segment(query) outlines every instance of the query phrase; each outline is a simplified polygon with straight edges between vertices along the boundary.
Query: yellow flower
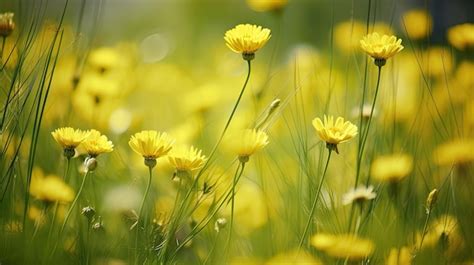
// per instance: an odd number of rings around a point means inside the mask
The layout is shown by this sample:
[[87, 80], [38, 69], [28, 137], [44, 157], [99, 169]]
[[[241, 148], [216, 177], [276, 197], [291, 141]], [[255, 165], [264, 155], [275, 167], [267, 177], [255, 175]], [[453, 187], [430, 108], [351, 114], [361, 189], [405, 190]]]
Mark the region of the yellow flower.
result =
[[384, 65], [387, 59], [393, 56], [405, 48], [401, 44], [402, 40], [392, 35], [393, 36], [384, 35], [380, 36], [377, 32], [375, 32], [365, 36], [360, 42], [362, 48], [367, 54], [375, 59], [375, 64], [380, 67]]
[[231, 135], [228, 140], [231, 146], [232, 151], [238, 155], [240, 162], [247, 162], [249, 157], [250, 156], [262, 149], [269, 143], [268, 136], [264, 131], [255, 129], [247, 129], [235, 134]]
[[102, 134], [98, 131], [93, 129], [89, 131], [89, 136], [81, 143], [80, 147], [82, 147], [87, 153], [90, 157], [95, 157], [99, 155], [100, 154], [105, 153], [112, 152], [114, 146], [111, 141], [109, 141], [107, 137], [104, 135], [100, 135]]
[[324, 122], [319, 118], [315, 118], [312, 122], [313, 125], [320, 138], [327, 143], [327, 148], [334, 148], [337, 154], [338, 152], [337, 146], [339, 143], [343, 143], [351, 139], [357, 135], [359, 129], [355, 125], [348, 121], [344, 121], [343, 117], [338, 117], [334, 124], [334, 117], [324, 115]]
[[437, 46], [433, 46], [425, 51], [426, 61], [424, 66], [426, 70], [425, 70], [430, 76], [444, 78], [446, 73], [450, 73], [453, 67], [453, 59], [451, 53], [448, 49]]
[[397, 154], [393, 155], [380, 156], [373, 161], [371, 168], [371, 174], [376, 180], [388, 182], [395, 183], [400, 181], [410, 174], [413, 168], [413, 160], [411, 156], [406, 154]]
[[202, 151], [192, 146], [188, 148], [184, 147], [178, 148], [173, 150], [168, 156], [169, 161], [174, 167], [178, 173], [184, 172], [191, 173], [203, 167], [206, 160], [207, 160], [205, 155], [202, 155]]
[[237, 53], [241, 53], [244, 59], [248, 61], [253, 59], [255, 52], [264, 46], [271, 37], [271, 32], [269, 29], [254, 25], [246, 24], [239, 24], [234, 28], [226, 32], [224, 38], [227, 46], [233, 51]]
[[156, 165], [156, 159], [163, 156], [167, 155], [172, 148], [174, 141], [169, 137], [167, 133], [163, 133], [152, 130], [145, 130], [135, 134], [130, 138], [129, 142], [129, 146], [138, 154], [143, 155], [145, 165], [152, 168]]
[[373, 199], [376, 197], [376, 193], [373, 190], [373, 186], [367, 186], [369, 187], [363, 186], [359, 186], [359, 187], [343, 195], [342, 202], [345, 206], [346, 205], [353, 203], [362, 203]]
[[275, 11], [281, 10], [282, 9], [287, 5], [288, 1], [289, 0], [247, 0], [246, 2], [251, 9], [258, 12]]
[[71, 187], [66, 184], [62, 179], [56, 176], [48, 176], [44, 177], [40, 175], [34, 174], [32, 178], [30, 189], [30, 194], [34, 197], [40, 200], [47, 202], [57, 202], [64, 203], [71, 202], [74, 198], [74, 192]]
[[64, 128], [59, 128], [52, 132], [53, 138], [62, 146], [64, 150], [64, 154], [67, 158], [71, 158], [75, 153], [74, 149], [85, 140], [88, 136], [90, 132], [83, 131], [78, 129], [74, 129], [70, 127], [62, 127]]
[[408, 37], [416, 40], [424, 38], [431, 33], [432, 29], [432, 19], [429, 13], [424, 10], [411, 10], [403, 14], [403, 23], [402, 27], [405, 27]]
[[264, 264], [267, 265], [276, 265], [281, 264], [279, 265], [288, 264], [294, 264], [317, 265], [322, 265], [323, 263], [316, 258], [314, 257], [310, 254], [304, 251], [292, 250], [292, 251], [280, 253], [273, 257]]
[[385, 264], [388, 265], [411, 265], [411, 262], [412, 256], [408, 247], [403, 247], [399, 249], [393, 248], [391, 249], [388, 257]]
[[334, 39], [336, 46], [344, 52], [348, 53], [352, 51], [352, 50], [360, 45], [360, 39], [364, 36], [366, 31], [365, 26], [362, 22], [358, 21], [347, 21], [339, 23], [335, 26], [334, 33]]
[[367, 239], [360, 238], [354, 235], [343, 234], [341, 235], [334, 235], [321, 233], [314, 235], [311, 239], [311, 245], [317, 249], [324, 252], [330, 256], [337, 258], [343, 259], [356, 260], [361, 260], [369, 256], [373, 253], [375, 248], [374, 244], [371, 240]]
[[[450, 257], [454, 256], [460, 252], [464, 246], [464, 241], [462, 237], [461, 233], [457, 219], [453, 216], [449, 215], [443, 215], [432, 222], [424, 238], [422, 248], [427, 248], [441, 247], [445, 254]], [[418, 235], [416, 239], [415, 246], [419, 246], [421, 242], [421, 235]]]
[[472, 23], [464, 23], [466, 24], [462, 24], [454, 26], [449, 29], [447, 33], [447, 38], [451, 45], [460, 50], [463, 50], [470, 49], [474, 48], [474, 24]]
[[15, 24], [13, 20], [14, 14], [15, 13], [8, 12], [6, 13], [4, 13], [0, 14], [0, 36], [5, 37], [9, 36], [11, 34], [15, 27]]
[[438, 146], [434, 151], [433, 155], [435, 163], [442, 166], [461, 165], [474, 161], [474, 152], [471, 151], [474, 150], [474, 140], [470, 139], [457, 139], [444, 143]]

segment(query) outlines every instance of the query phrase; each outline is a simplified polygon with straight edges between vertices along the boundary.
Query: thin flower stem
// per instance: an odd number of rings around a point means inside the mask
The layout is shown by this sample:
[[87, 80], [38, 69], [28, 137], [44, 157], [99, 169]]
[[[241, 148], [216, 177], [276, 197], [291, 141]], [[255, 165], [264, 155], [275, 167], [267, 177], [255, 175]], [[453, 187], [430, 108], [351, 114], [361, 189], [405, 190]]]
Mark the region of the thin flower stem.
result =
[[137, 218], [137, 222], [135, 227], [136, 231], [135, 238], [135, 264], [138, 264], [139, 257], [138, 244], [139, 232], [140, 228], [139, 227], [141, 219], [143, 208], [150, 190], [152, 179], [152, 167], [148, 167], [149, 169], [149, 176], [145, 192], [140, 206]]
[[417, 251], [421, 249], [423, 244], [424, 239], [426, 235], [428, 224], [429, 220], [431, 216], [431, 212], [433, 211], [429, 210], [427, 212], [427, 216], [425, 220], [422, 232], [422, 236], [420, 242], [420, 244]]
[[307, 222], [302, 236], [299, 245], [298, 249], [301, 249], [307, 236], [311, 223], [314, 213], [316, 206], [320, 196], [319, 196], [324, 182], [328, 167], [332, 152], [332, 149], [328, 148], [329, 151], [328, 156], [324, 170], [320, 182], [318, 186], [317, 192], [315, 196]]
[[231, 189], [231, 198], [230, 196], [231, 204], [231, 214], [229, 230], [229, 234], [226, 245], [226, 249], [225, 253], [229, 253], [226, 251], [230, 251], [231, 245], [231, 240], [232, 236], [234, 219], [235, 201], [235, 189], [238, 182], [238, 181], [242, 175], [245, 167], [245, 162], [241, 162], [238, 166], [234, 175], [233, 181]]

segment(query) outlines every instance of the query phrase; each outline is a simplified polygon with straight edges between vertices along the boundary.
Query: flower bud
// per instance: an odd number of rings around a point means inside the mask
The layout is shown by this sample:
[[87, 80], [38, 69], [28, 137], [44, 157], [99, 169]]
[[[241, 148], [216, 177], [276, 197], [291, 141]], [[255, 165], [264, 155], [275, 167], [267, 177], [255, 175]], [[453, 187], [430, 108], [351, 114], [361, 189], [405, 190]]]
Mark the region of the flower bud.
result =
[[85, 166], [87, 172], [89, 172], [94, 171], [97, 167], [97, 160], [95, 158], [91, 157], [87, 157], [84, 162], [84, 166]]
[[227, 223], [227, 219], [225, 218], [218, 218], [215, 223], [214, 228], [217, 231], [215, 232], [219, 232], [221, 229], [225, 228], [225, 227]]
[[429, 194], [427, 198], [426, 203], [428, 210], [431, 210], [436, 202], [437, 201], [438, 193], [439, 193], [437, 189], [433, 189]]
[[10, 12], [6, 13], [0, 14], [0, 36], [5, 37], [9, 36], [11, 34], [15, 27], [15, 22], [14, 24], [13, 19], [14, 13], [11, 13]]

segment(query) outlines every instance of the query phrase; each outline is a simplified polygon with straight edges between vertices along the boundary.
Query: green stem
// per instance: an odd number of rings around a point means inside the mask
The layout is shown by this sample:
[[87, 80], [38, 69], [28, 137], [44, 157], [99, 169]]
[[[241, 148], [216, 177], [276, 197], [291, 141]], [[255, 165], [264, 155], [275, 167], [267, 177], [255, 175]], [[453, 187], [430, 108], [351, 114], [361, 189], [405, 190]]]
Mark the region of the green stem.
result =
[[137, 218], [137, 222], [135, 227], [136, 231], [135, 238], [135, 264], [138, 264], [139, 255], [138, 244], [138, 240], [140, 227], [139, 227], [142, 213], [145, 202], [150, 190], [152, 179], [152, 167], [149, 167], [149, 176], [145, 192], [140, 206]]
[[319, 184], [317, 190], [310, 212], [303, 234], [300, 241], [298, 249], [301, 249], [305, 240], [310, 227], [316, 206], [320, 196], [319, 197], [322, 187], [327, 171], [332, 152], [332, 149], [328, 148], [329, 151], [328, 156], [324, 170]]

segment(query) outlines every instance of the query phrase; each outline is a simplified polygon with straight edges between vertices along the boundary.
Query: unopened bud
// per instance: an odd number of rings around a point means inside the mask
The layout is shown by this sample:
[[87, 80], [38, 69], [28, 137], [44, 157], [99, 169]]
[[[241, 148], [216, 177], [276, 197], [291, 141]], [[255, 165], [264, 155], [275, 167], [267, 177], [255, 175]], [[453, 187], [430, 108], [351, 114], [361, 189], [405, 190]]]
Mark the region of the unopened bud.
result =
[[218, 218], [215, 223], [214, 228], [217, 231], [215, 232], [219, 232], [221, 229], [225, 228], [225, 227], [227, 223], [227, 219], [223, 218]]
[[94, 171], [97, 167], [97, 160], [93, 157], [87, 157], [84, 162], [84, 166], [85, 166], [87, 172], [89, 172]]
[[95, 212], [96, 213], [94, 208], [90, 206], [87, 206], [82, 209], [81, 214], [85, 216], [89, 221], [90, 222], [93, 218], [95, 216]]
[[428, 210], [431, 210], [436, 202], [437, 201], [438, 193], [439, 193], [437, 189], [433, 189], [429, 194], [427, 198], [426, 203]]
[[11, 13], [10, 12], [6, 13], [0, 14], [0, 36], [5, 37], [9, 36], [11, 34], [15, 27], [15, 23], [13, 21], [14, 13]]

